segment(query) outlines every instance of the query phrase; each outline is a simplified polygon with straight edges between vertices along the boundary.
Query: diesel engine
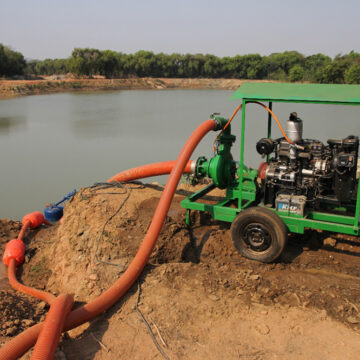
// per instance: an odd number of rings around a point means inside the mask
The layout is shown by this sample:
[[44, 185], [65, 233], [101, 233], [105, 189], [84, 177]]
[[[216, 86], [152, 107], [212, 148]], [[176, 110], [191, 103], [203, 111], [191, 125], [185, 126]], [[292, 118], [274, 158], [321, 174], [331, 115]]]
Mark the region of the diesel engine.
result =
[[302, 139], [303, 122], [295, 113], [291, 113], [285, 128], [286, 137], [277, 139], [261, 138], [255, 146], [259, 154], [268, 157], [268, 161], [260, 164], [258, 171], [258, 182], [263, 193], [265, 205], [275, 207], [279, 210], [287, 210], [303, 216], [305, 207], [317, 210], [344, 206], [355, 205], [356, 193], [358, 154], [359, 140], [357, 136], [350, 135], [343, 139], [328, 139], [327, 144], [315, 139]]

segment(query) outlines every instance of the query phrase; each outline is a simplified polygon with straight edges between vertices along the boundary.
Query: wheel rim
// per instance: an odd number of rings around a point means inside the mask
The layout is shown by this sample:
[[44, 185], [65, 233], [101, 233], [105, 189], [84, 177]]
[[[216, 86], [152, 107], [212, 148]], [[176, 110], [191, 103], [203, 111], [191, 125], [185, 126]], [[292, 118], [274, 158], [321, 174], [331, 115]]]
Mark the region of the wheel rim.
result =
[[250, 223], [245, 226], [241, 232], [241, 237], [249, 249], [250, 249], [256, 252], [261, 252], [267, 250], [270, 246], [272, 241], [272, 237], [270, 233], [264, 225], [260, 223]]

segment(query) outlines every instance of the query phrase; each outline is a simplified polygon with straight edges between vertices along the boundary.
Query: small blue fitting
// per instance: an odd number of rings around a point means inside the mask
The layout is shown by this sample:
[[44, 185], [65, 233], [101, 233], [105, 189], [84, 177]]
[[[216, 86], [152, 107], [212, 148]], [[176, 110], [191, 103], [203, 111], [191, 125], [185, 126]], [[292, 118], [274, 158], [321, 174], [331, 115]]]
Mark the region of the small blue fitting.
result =
[[64, 195], [63, 199], [58, 202], [54, 204], [52, 204], [44, 209], [44, 216], [47, 221], [51, 222], [55, 222], [59, 221], [62, 217], [63, 215], [63, 211], [64, 207], [59, 205], [64, 202], [69, 200], [75, 195], [77, 191], [75, 190], [74, 190], [65, 196]]
[[47, 221], [52, 222], [56, 222], [60, 220], [62, 218], [63, 214], [63, 208], [62, 206], [50, 205], [50, 206], [45, 208], [44, 211], [44, 216]]

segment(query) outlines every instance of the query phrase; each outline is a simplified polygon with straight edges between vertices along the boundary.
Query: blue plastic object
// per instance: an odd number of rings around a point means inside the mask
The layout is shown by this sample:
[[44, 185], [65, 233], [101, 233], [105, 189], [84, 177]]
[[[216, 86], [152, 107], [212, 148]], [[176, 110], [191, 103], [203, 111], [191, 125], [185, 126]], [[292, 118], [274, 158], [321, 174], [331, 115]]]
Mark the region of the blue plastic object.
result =
[[47, 221], [52, 222], [56, 222], [60, 220], [63, 215], [63, 208], [62, 206], [58, 206], [52, 205], [50, 206], [45, 208], [44, 211], [44, 216]]
[[44, 209], [44, 216], [47, 221], [52, 222], [56, 222], [60, 220], [63, 215], [63, 211], [64, 207], [59, 205], [65, 201], [69, 200], [75, 195], [77, 191], [73, 189], [73, 191], [67, 194], [63, 199], [58, 202], [54, 204], [52, 204]]

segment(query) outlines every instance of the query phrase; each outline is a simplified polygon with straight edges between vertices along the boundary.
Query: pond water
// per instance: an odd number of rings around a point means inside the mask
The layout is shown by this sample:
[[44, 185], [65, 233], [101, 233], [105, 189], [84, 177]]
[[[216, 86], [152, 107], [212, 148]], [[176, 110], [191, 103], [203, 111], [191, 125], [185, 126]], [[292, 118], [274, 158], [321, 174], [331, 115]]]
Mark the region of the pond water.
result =
[[[0, 101], [0, 166], [1, 172], [0, 201], [0, 218], [19, 219], [28, 212], [37, 210], [42, 211], [46, 203], [55, 202], [71, 191], [106, 179], [125, 169], [153, 162], [175, 160], [182, 146], [193, 130], [213, 112], [218, 112], [225, 117], [229, 117], [239, 103], [229, 100], [233, 91], [221, 90], [130, 90], [98, 93], [77, 93], [31, 96]], [[274, 104], [273, 110], [283, 124], [293, 110], [304, 120], [304, 137], [325, 141], [329, 138], [342, 138], [350, 134], [360, 135], [360, 107], [288, 104]], [[267, 127], [267, 115], [263, 109], [255, 105], [248, 105], [247, 111], [245, 164], [256, 167], [261, 160], [255, 149], [256, 141], [265, 136]], [[202, 141], [192, 158], [200, 156], [210, 157], [215, 133], [211, 133]], [[240, 140], [240, 115], [233, 120], [232, 131]], [[239, 143], [237, 140], [233, 152], [234, 159], [239, 160]], [[273, 137], [279, 137], [281, 132], [273, 124]], [[165, 183], [166, 176], [156, 180]]]

